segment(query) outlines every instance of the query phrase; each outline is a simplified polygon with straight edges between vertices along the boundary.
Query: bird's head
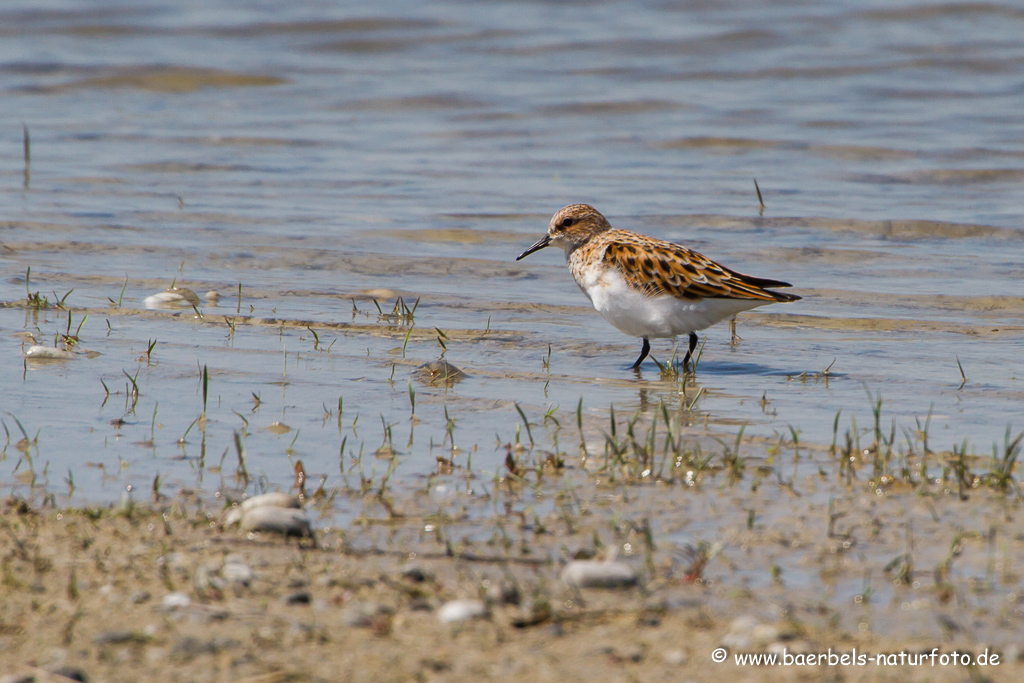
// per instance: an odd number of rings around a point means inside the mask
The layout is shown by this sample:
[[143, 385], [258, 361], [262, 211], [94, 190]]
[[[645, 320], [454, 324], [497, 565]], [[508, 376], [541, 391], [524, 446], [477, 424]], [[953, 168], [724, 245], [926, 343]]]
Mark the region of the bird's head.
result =
[[549, 246], [559, 246], [567, 255], [584, 244], [594, 236], [611, 229], [611, 225], [601, 213], [588, 204], [572, 204], [555, 213], [549, 224], [547, 234], [517, 257], [517, 261], [539, 250]]

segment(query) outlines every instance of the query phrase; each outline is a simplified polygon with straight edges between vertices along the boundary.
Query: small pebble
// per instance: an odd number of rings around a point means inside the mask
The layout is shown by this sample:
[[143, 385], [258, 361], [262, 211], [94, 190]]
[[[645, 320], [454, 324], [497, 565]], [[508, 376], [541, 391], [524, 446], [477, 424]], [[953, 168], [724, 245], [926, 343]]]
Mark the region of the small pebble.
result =
[[527, 628], [543, 624], [551, 619], [551, 613], [550, 606], [544, 601], [535, 601], [532, 605], [524, 606], [518, 610], [518, 614], [511, 614], [509, 622], [516, 628]]
[[486, 591], [486, 596], [487, 600], [497, 604], [512, 605], [519, 605], [521, 597], [519, 590], [514, 586], [502, 581], [490, 584]]
[[401, 575], [404, 578], [417, 583], [423, 582], [434, 577], [417, 565], [411, 565], [402, 570]]
[[51, 671], [55, 675], [66, 679], [83, 683], [88, 683], [88, 678], [83, 671], [74, 667], [64, 666], [66, 667], [60, 667]]
[[468, 376], [464, 371], [449, 362], [446, 359], [442, 358], [437, 360], [426, 363], [416, 368], [414, 374], [423, 381], [431, 383], [437, 382], [450, 383], [461, 380]]
[[204, 297], [207, 301], [214, 302], [218, 301], [222, 297], [216, 290], [212, 290], [205, 293]]
[[432, 611], [433, 607], [429, 601], [423, 598], [412, 598], [409, 602], [408, 606], [413, 611]]
[[159, 557], [158, 559], [158, 563], [176, 570], [184, 570], [188, 568], [189, 564], [188, 556], [181, 552], [173, 552]]
[[437, 616], [440, 621], [444, 623], [451, 623], [473, 619], [486, 617], [488, 613], [486, 604], [480, 600], [470, 599], [457, 599], [444, 604], [437, 612]]
[[660, 625], [661, 621], [661, 617], [655, 613], [649, 612], [644, 612], [639, 614], [637, 620], [638, 625], [652, 627], [656, 627]]
[[238, 641], [227, 638], [216, 638], [209, 640], [202, 640], [189, 635], [178, 640], [174, 645], [171, 652], [171, 656], [179, 660], [190, 661], [202, 655], [211, 654], [216, 654], [221, 651], [239, 646]]
[[181, 592], [173, 592], [164, 596], [161, 603], [161, 608], [165, 611], [173, 611], [188, 608], [191, 603], [191, 598], [187, 595]]
[[245, 513], [241, 521], [241, 527], [244, 531], [253, 532], [267, 532], [280, 533], [286, 536], [314, 537], [310, 522], [303, 511], [294, 509], [273, 507], [259, 507]]
[[174, 645], [170, 656], [183, 660], [189, 661], [203, 654], [213, 654], [215, 651], [211, 643], [207, 643], [191, 636], [187, 636], [178, 640]]
[[394, 612], [390, 607], [373, 602], [356, 602], [349, 605], [343, 610], [341, 615], [342, 623], [348, 626], [365, 628], [372, 626], [378, 617], [390, 615]]
[[610, 653], [611, 657], [617, 661], [637, 663], [643, 661], [645, 654], [643, 649], [638, 646], [633, 646], [621, 651], [613, 649]]
[[287, 605], [309, 605], [312, 601], [310, 593], [306, 591], [300, 591], [286, 596], [284, 600]]
[[220, 571], [221, 576], [226, 582], [249, 586], [254, 577], [253, 570], [246, 564], [240, 560], [230, 559], [225, 562]]
[[120, 630], [102, 631], [93, 638], [93, 642], [99, 645], [112, 645], [130, 643], [143, 643], [148, 642], [149, 638], [146, 634], [135, 631], [122, 629]]
[[566, 565], [561, 574], [561, 580], [568, 585], [583, 588], [617, 588], [635, 585], [638, 580], [638, 576], [631, 566], [621, 562], [607, 562], [591, 560], [574, 560]]
[[207, 565], [198, 567], [193, 576], [193, 586], [198, 592], [203, 593], [211, 590], [221, 592], [226, 587], [226, 583], [219, 575], [219, 567]]

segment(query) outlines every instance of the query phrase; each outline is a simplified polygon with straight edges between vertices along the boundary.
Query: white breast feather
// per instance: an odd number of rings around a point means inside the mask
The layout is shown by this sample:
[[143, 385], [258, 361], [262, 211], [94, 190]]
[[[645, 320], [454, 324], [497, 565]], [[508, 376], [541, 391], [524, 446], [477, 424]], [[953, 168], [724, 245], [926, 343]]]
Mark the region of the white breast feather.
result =
[[625, 334], [636, 337], [660, 338], [673, 337], [704, 329], [718, 322], [730, 318], [740, 312], [770, 303], [772, 301], [719, 298], [712, 298], [696, 300], [680, 299], [669, 295], [647, 296], [630, 287], [625, 280], [616, 270], [598, 266], [590, 266], [583, 271], [579, 286], [592, 302], [596, 310], [610, 323]]

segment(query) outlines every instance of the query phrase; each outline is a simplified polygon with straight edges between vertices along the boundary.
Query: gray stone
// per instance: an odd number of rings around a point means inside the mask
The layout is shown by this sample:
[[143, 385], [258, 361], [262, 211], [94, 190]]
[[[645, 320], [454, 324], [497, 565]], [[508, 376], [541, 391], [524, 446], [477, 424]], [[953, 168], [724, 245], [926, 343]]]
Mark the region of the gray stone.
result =
[[568, 585], [580, 588], [621, 588], [635, 585], [638, 580], [637, 574], [631, 566], [621, 562], [607, 562], [591, 560], [574, 560], [566, 565], [561, 574], [561, 580]]
[[488, 615], [488, 610], [486, 604], [480, 600], [470, 599], [457, 599], [444, 604], [437, 612], [437, 618], [444, 623], [451, 623], [473, 619], [483, 618]]

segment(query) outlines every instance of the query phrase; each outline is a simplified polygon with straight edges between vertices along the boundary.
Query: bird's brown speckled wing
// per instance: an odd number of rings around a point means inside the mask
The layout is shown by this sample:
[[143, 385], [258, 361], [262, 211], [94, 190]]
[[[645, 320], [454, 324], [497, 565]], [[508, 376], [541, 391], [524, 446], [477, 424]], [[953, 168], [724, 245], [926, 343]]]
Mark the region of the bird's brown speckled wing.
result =
[[630, 286], [651, 295], [669, 295], [684, 299], [723, 298], [785, 302], [799, 300], [799, 296], [771, 291], [765, 287], [790, 287], [789, 283], [745, 275], [720, 265], [686, 247], [622, 230], [611, 230], [597, 237], [604, 246], [603, 263], [618, 270]]

